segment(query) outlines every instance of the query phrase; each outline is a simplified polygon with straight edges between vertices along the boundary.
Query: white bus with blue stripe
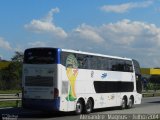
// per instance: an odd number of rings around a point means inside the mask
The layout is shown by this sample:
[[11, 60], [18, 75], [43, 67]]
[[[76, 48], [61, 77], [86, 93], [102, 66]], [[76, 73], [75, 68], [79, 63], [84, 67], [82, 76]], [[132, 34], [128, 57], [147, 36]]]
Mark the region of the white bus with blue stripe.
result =
[[140, 68], [138, 62], [135, 60], [127, 58], [112, 56], [93, 53], [83, 52], [79, 51], [56, 48], [30, 48], [25, 50], [24, 54], [23, 73], [23, 79], [22, 84], [23, 88], [22, 101], [22, 106], [25, 108], [35, 109], [49, 111], [75, 111], [76, 114], [86, 113], [90, 113], [93, 109], [111, 107], [119, 106], [123, 109], [128, 108], [132, 108], [134, 104], [140, 104], [142, 97], [141, 93], [142, 89], [141, 80]]

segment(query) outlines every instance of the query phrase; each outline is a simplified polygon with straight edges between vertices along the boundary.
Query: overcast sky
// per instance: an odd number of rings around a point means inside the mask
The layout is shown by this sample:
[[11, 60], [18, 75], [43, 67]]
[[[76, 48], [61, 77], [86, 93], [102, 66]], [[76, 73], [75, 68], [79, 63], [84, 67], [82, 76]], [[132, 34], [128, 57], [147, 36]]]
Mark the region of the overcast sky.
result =
[[1, 0], [0, 3], [0, 57], [9, 60], [13, 56], [15, 51], [24, 51], [24, 49], [32, 47], [51, 47], [71, 49], [104, 54], [117, 56], [126, 57], [137, 59], [142, 67], [160, 67], [160, 7], [160, 0]]

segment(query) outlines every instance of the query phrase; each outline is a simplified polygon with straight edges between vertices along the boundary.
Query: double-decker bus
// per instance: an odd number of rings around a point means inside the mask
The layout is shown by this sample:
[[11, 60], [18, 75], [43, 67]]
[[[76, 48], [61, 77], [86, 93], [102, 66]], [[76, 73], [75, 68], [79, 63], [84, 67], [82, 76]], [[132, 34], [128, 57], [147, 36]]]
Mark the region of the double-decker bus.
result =
[[134, 104], [140, 104], [142, 96], [141, 93], [142, 90], [140, 68], [138, 62], [135, 60], [127, 58], [112, 56], [99, 54], [86, 52], [71, 50], [56, 48], [30, 48], [25, 50], [24, 54], [23, 73], [23, 78], [22, 85], [23, 89], [22, 100], [22, 104], [24, 108], [36, 109], [40, 110], [51, 111], [75, 111], [76, 114], [86, 113], [90, 113], [93, 109], [109, 107], [119, 106], [123, 109], [128, 108], [132, 108]]

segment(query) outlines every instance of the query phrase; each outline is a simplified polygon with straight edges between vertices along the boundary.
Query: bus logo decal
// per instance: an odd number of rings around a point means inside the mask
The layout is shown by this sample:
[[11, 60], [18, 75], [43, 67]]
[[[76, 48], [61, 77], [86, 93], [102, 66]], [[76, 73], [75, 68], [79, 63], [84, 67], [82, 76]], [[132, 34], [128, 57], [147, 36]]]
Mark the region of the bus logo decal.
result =
[[108, 100], [112, 100], [115, 99], [115, 95], [113, 94], [109, 96], [108, 95]]
[[75, 82], [77, 78], [78, 74], [78, 63], [76, 58], [73, 54], [69, 54], [67, 57], [66, 62], [66, 73], [69, 80], [70, 85], [68, 93], [68, 96], [66, 98], [67, 101], [74, 101], [78, 98], [76, 98], [75, 87]]
[[101, 76], [102, 79], [105, 79], [107, 77], [107, 73], [103, 73]]

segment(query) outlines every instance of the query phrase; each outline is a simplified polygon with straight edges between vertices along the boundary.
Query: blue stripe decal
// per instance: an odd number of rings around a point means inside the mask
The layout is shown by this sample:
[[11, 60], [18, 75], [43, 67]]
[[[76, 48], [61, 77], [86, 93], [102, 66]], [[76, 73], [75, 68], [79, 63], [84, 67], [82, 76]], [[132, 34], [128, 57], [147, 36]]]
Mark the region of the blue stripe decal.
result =
[[61, 60], [60, 61], [61, 53], [61, 49], [59, 47], [57, 50], [57, 64], [58, 64], [62, 63], [60, 62]]

